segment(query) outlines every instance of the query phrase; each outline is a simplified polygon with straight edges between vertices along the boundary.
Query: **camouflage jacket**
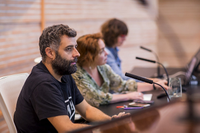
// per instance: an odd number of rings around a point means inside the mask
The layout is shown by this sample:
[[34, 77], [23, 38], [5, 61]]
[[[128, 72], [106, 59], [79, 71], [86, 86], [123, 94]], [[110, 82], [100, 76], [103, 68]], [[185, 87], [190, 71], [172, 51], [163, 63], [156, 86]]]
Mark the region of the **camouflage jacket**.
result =
[[102, 104], [108, 104], [112, 99], [112, 94], [108, 92], [110, 90], [114, 91], [116, 93], [125, 93], [128, 91], [137, 91], [137, 84], [134, 79], [133, 81], [132, 79], [126, 81], [124, 80], [118, 75], [113, 71], [109, 65], [105, 64], [106, 65], [98, 66], [97, 68], [103, 79], [103, 84], [100, 86], [98, 86], [94, 79], [87, 73], [84, 69], [77, 65], [77, 72], [73, 74], [72, 75], [75, 81], [77, 86], [81, 93], [84, 97], [87, 102], [93, 106], [95, 106], [97, 107]]

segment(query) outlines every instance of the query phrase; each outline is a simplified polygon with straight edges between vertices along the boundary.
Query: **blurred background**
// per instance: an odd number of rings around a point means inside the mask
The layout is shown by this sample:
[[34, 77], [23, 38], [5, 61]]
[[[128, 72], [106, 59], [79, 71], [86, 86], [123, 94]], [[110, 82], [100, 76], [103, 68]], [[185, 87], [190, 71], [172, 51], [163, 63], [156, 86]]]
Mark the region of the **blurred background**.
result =
[[200, 0], [0, 0], [0, 76], [23, 72], [30, 72], [32, 68], [35, 64], [34, 59], [40, 56], [38, 44], [38, 40], [42, 30], [46, 27], [55, 24], [66, 24], [78, 31], [78, 37], [84, 34], [99, 32], [101, 24], [107, 20], [114, 17], [123, 20], [128, 25], [129, 33], [124, 44], [120, 49], [120, 56], [122, 60], [122, 69], [125, 73], [131, 71], [136, 66], [151, 67], [156, 65], [134, 59], [137, 56], [155, 60], [155, 55], [139, 48], [143, 46], [152, 50], [158, 54], [161, 63], [162, 63], [167, 67], [184, 67], [189, 62], [191, 58], [197, 51], [200, 46]]
[[[123, 20], [128, 25], [129, 33], [123, 46], [120, 47], [120, 56], [122, 60], [122, 68], [123, 72], [130, 72], [135, 67], [156, 67], [156, 64], [141, 61], [134, 59], [137, 56], [155, 60], [155, 55], [139, 48], [142, 46], [150, 49], [157, 53], [161, 63], [162, 63], [167, 67], [185, 67], [195, 53], [196, 53], [200, 46], [200, 0], [0, 0], [0, 77], [7, 75], [24, 72], [30, 72], [32, 68], [35, 64], [34, 59], [40, 56], [38, 44], [39, 37], [43, 29], [54, 24], [66, 24], [78, 31], [77, 37], [86, 34], [99, 32], [102, 23], [111, 18], [117, 18]], [[0, 111], [0, 132], [8, 132], [7, 126]]]

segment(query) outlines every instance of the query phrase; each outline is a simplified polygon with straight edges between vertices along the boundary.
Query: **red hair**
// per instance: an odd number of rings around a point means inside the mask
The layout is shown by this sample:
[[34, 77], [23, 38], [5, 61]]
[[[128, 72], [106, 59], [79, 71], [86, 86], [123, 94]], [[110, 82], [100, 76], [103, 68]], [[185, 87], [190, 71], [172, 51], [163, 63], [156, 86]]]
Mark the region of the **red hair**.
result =
[[79, 51], [80, 55], [79, 59], [78, 57], [78, 62], [77, 62], [79, 66], [82, 66], [80, 67], [87, 65], [85, 64], [89, 65], [93, 63], [95, 58], [98, 54], [100, 50], [98, 42], [100, 38], [101, 39], [102, 39], [102, 35], [100, 33], [96, 33], [94, 34], [89, 34], [82, 36], [77, 39], [77, 45], [78, 43], [77, 50]]

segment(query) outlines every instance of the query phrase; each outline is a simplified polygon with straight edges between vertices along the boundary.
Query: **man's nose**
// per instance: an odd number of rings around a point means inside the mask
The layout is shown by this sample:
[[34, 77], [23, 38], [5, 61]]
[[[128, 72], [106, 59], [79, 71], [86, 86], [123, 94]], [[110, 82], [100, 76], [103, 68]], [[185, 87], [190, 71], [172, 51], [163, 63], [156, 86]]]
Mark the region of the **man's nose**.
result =
[[80, 55], [80, 54], [76, 48], [74, 48], [73, 55], [75, 57], [79, 57]]

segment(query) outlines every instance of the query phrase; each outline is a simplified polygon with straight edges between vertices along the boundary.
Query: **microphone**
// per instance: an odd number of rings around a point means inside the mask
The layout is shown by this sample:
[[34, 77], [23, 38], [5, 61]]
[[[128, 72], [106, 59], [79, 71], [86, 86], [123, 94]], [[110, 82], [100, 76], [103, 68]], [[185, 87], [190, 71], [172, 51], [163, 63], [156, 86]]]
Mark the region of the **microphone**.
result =
[[[149, 49], [142, 46], [140, 46], [140, 48], [149, 52], [152, 52], [155, 56], [157, 61], [159, 62], [159, 59], [156, 53]], [[164, 76], [160, 75], [160, 67], [161, 66], [157, 65], [157, 76], [158, 78], [162, 78]]]
[[161, 64], [161, 63], [156, 61], [143, 58], [139, 57], [136, 57], [136, 59], [137, 59], [149, 62], [154, 63], [158, 63], [158, 65], [161, 65], [164, 69], [167, 76], [167, 83], [168, 81], [167, 86], [169, 83], [169, 76], [167, 71], [163, 64]]
[[169, 101], [170, 101], [170, 98], [165, 88], [161, 85], [157, 83], [153, 82], [153, 80], [148, 79], [135, 75], [131, 74], [126, 72], [125, 75], [126, 76], [139, 80], [140, 80], [147, 83], [152, 84], [156, 84], [160, 86], [165, 92], [167, 96]]

